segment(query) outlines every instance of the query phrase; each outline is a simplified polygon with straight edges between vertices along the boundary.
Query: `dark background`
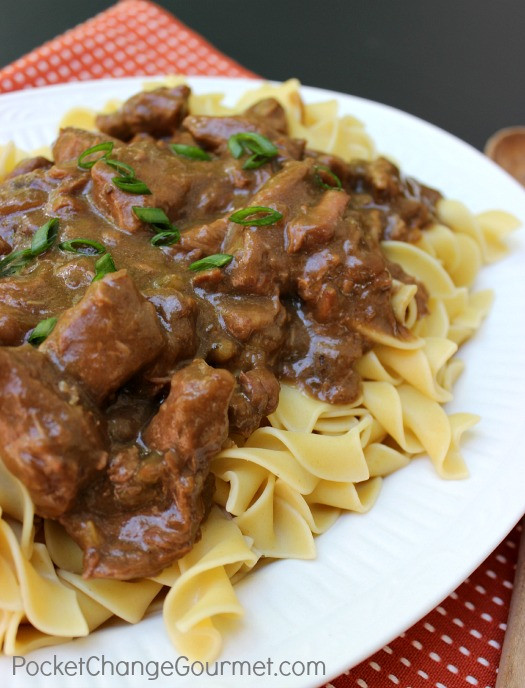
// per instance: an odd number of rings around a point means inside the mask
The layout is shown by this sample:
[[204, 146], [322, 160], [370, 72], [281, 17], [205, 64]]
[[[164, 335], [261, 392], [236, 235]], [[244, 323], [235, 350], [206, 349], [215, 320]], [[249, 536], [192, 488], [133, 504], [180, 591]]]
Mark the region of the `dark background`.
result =
[[[430, 121], [481, 148], [488, 137], [498, 128], [525, 123], [525, 0], [519, 0], [280, 0], [160, 0], [158, 4], [169, 10], [224, 52], [261, 76], [281, 80], [295, 75], [305, 84], [339, 90], [393, 105]], [[114, 4], [111, 0], [12, 0], [4, 10], [0, 30], [0, 65], [5, 65], [49, 39]]]

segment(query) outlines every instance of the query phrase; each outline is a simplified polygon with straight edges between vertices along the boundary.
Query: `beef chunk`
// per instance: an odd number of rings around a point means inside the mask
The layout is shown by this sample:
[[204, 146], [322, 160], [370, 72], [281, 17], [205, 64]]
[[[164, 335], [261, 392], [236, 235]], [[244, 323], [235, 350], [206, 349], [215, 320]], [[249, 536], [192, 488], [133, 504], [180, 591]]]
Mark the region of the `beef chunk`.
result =
[[[289, 273], [287, 262], [279, 248], [282, 242], [270, 231], [264, 233], [257, 228], [246, 228], [242, 233], [243, 246], [241, 250], [234, 254], [236, 260], [229, 271], [233, 287], [241, 292], [265, 295], [273, 295], [280, 288], [287, 284]], [[230, 253], [227, 247], [225, 252]]]
[[281, 305], [278, 298], [264, 297], [246, 297], [242, 298], [230, 296], [222, 296], [214, 299], [215, 305], [227, 331], [231, 333], [235, 338], [242, 342], [249, 342], [256, 333], [263, 333], [267, 331], [275, 324], [282, 325], [284, 320], [284, 310]]
[[165, 344], [160, 354], [151, 365], [144, 370], [143, 375], [146, 380], [162, 385], [169, 381], [179, 361], [193, 357], [197, 348], [197, 334], [196, 330], [197, 304], [194, 299], [173, 289], [155, 290], [155, 293], [147, 298], [155, 307], [158, 316], [163, 327], [165, 338]]
[[354, 188], [360, 193], [370, 194], [369, 202], [364, 201], [362, 205], [374, 208], [390, 205], [390, 212], [385, 214], [382, 239], [415, 242], [421, 237], [421, 230], [435, 219], [435, 205], [441, 197], [440, 193], [423, 185], [411, 178], [405, 178], [394, 164], [388, 160], [380, 157], [371, 162], [358, 162], [351, 166], [347, 165], [346, 172], [342, 178], [344, 186]]
[[[69, 292], [61, 290], [57, 279], [54, 274], [53, 268], [48, 262], [43, 262], [37, 268], [24, 274], [15, 274], [0, 279], [0, 313], [6, 318], [5, 323], [16, 317], [19, 321], [17, 330], [23, 335], [41, 320], [51, 316], [60, 311], [71, 301]], [[22, 340], [13, 340], [4, 343], [19, 344]], [[52, 292], [47, 291], [51, 284], [54, 288]]]
[[58, 366], [83, 383], [85, 387], [97, 402], [101, 402], [144, 366], [153, 360], [162, 348], [164, 341], [154, 307], [139, 293], [126, 270], [106, 275], [103, 279], [92, 284], [80, 302], [62, 314], [54, 330], [41, 347]]
[[135, 446], [119, 452], [111, 461], [108, 477], [92, 485], [83, 495], [75, 508], [60, 518], [60, 522], [84, 551], [84, 578], [111, 578], [123, 580], [154, 576], [190, 550], [200, 533], [200, 526], [210, 506], [214, 482], [204, 471], [194, 473], [189, 469], [171, 465], [168, 454], [155, 454], [141, 459]]
[[57, 371], [45, 356], [28, 345], [18, 348], [0, 348], [0, 433], [2, 440], [2, 456], [8, 468], [28, 489], [40, 515], [55, 518], [71, 507], [80, 488], [104, 467], [107, 458], [103, 425], [94, 409], [82, 403], [82, 394], [78, 387]]
[[230, 136], [243, 132], [259, 132], [261, 125], [246, 117], [239, 117], [229, 116], [225, 117], [198, 115], [192, 115], [185, 118], [183, 125], [191, 134], [197, 142], [207, 149], [218, 150], [225, 147]]
[[334, 235], [337, 224], [341, 219], [350, 199], [344, 191], [328, 190], [316, 205], [310, 207], [302, 206], [296, 216], [288, 224], [286, 229], [287, 237], [287, 251], [294, 254], [303, 248], [310, 249], [330, 242]]
[[176, 373], [172, 378], [170, 394], [160, 407], [159, 411], [145, 432], [144, 439], [150, 448], [159, 451], [170, 451], [180, 465], [189, 465], [195, 470], [203, 465], [207, 458], [217, 452], [226, 438], [228, 429], [227, 416], [228, 404], [235, 385], [232, 375], [226, 370], [210, 368], [203, 360], [196, 359], [193, 363]]
[[49, 194], [55, 186], [54, 180], [50, 180], [44, 169], [38, 169], [33, 172], [21, 175], [5, 181], [0, 185], [0, 237], [14, 249], [19, 248], [20, 244], [27, 236], [32, 234], [39, 225], [45, 222], [47, 218], [42, 221], [42, 215], [39, 211], [45, 208]]
[[266, 124], [279, 133], [286, 135], [288, 134], [288, 128], [286, 116], [286, 112], [277, 99], [271, 97], [259, 101], [246, 110], [245, 114], [250, 118], [255, 118]]
[[78, 168], [75, 163], [68, 163], [61, 166], [55, 166], [50, 169], [47, 176], [58, 184], [50, 193], [46, 207], [46, 212], [53, 217], [57, 217], [63, 220], [71, 220], [86, 212], [87, 203], [85, 193], [90, 183], [90, 177], [87, 172]]
[[158, 407], [158, 398], [147, 396], [141, 397], [137, 401], [136, 386], [131, 386], [127, 389], [120, 390], [115, 399], [105, 410], [109, 437], [115, 446], [126, 445], [134, 442], [143, 428], [148, 424]]
[[272, 177], [267, 182], [252, 199], [253, 204], [277, 208], [288, 217], [293, 209], [301, 205], [310, 199], [311, 194], [306, 180], [312, 174], [314, 166], [311, 160], [287, 162], [279, 172]]
[[152, 145], [143, 141], [137, 141], [118, 151], [113, 157], [131, 166], [137, 178], [144, 182], [152, 193], [147, 195], [136, 195], [118, 189], [112, 181], [116, 174], [115, 170], [102, 161], [94, 165], [91, 171], [93, 182], [93, 200], [101, 212], [113, 220], [118, 227], [129, 232], [136, 232], [144, 226], [132, 211], [132, 206], [148, 206], [162, 208], [173, 222], [177, 223], [187, 215], [191, 214], [192, 219], [198, 223], [199, 217], [209, 217], [210, 213], [219, 212], [229, 208], [237, 190], [231, 183], [231, 170], [218, 161], [195, 161], [176, 155], [162, 142]]
[[[91, 168], [91, 175], [93, 183], [92, 195], [94, 204], [100, 212], [114, 222], [120, 229], [130, 232], [136, 232], [144, 226], [132, 210], [133, 206], [147, 206], [164, 207], [157, 197], [153, 198], [150, 194], [133, 194], [118, 188], [112, 180], [119, 176], [116, 170], [101, 160]], [[152, 153], [151, 160], [145, 152], [145, 143], [140, 141], [113, 153], [112, 158], [131, 166], [137, 178], [144, 182], [153, 193], [163, 179], [168, 187], [174, 187], [171, 197], [180, 203], [187, 188], [180, 188], [177, 178], [183, 170], [181, 164], [175, 170], [175, 174], [166, 168], [168, 156], [159, 152], [155, 147], [149, 147]], [[159, 180], [152, 189], [152, 177], [155, 182], [154, 169], [158, 170]]]
[[286, 290], [290, 280], [291, 266], [284, 250], [284, 239], [283, 224], [290, 218], [304, 205], [309, 203], [311, 195], [309, 180], [313, 167], [313, 161], [290, 161], [284, 165], [282, 170], [271, 178], [251, 200], [251, 205], [268, 207], [278, 210], [283, 216], [283, 220], [271, 226], [260, 227], [246, 227], [232, 226], [224, 242], [223, 249], [225, 253], [233, 253], [236, 259], [229, 270], [232, 284], [236, 289], [257, 294], [274, 294], [277, 287]]
[[136, 447], [124, 449], [112, 458], [107, 477], [84, 492], [78, 507], [60, 519], [67, 530], [84, 550], [84, 576], [126, 579], [154, 575], [189, 550], [198, 536], [201, 523], [211, 499], [213, 481], [208, 479], [209, 461], [220, 449], [227, 436], [228, 428], [227, 412], [235, 381], [227, 371], [212, 369], [201, 360], [197, 360], [173, 375], [169, 395], [147, 429], [144, 437], [153, 452], [141, 458]]
[[280, 364], [281, 377], [293, 381], [300, 377], [305, 381], [308, 389], [320, 400], [335, 404], [344, 404], [355, 400], [355, 391], [360, 381], [360, 376], [353, 368], [353, 364], [364, 352], [362, 338], [356, 333], [350, 332], [343, 324], [333, 323], [326, 325], [318, 323], [309, 316], [308, 312], [298, 309], [299, 316], [294, 315]]
[[374, 194], [377, 198], [388, 197], [392, 197], [401, 192], [401, 181], [399, 171], [394, 164], [384, 158], [380, 157], [375, 160], [363, 166], [363, 179], [368, 188], [372, 190]]
[[346, 187], [345, 183], [352, 177], [352, 166], [342, 158], [334, 154], [329, 154], [307, 149], [305, 152], [305, 157], [314, 159], [316, 163], [327, 167], [341, 180]]
[[[120, 229], [131, 233], [140, 231], [143, 225], [133, 211], [133, 206], [160, 206], [155, 199], [151, 199], [151, 195], [143, 194], [133, 194], [119, 188], [113, 183], [113, 179], [118, 176], [113, 168], [101, 161], [96, 163], [91, 170], [93, 185], [92, 196], [94, 204], [99, 211]], [[117, 154], [114, 158], [127, 164], [131, 156], [127, 155], [123, 156]], [[146, 183], [151, 192], [151, 188], [141, 175], [140, 180]], [[179, 201], [183, 198], [184, 188], [179, 195]], [[179, 188], [178, 183], [175, 189]]]
[[230, 427], [234, 431], [246, 437], [259, 427], [263, 418], [274, 412], [278, 404], [280, 385], [274, 374], [266, 368], [256, 368], [245, 373], [241, 373], [239, 377], [239, 384], [232, 397], [229, 410]]
[[47, 200], [48, 185], [37, 183], [42, 180], [38, 170], [36, 172], [16, 177], [3, 183], [0, 189], [0, 217], [5, 217], [17, 213], [27, 212], [44, 206]]
[[203, 256], [215, 254], [220, 252], [221, 246], [227, 232], [229, 222], [227, 217], [222, 217], [210, 223], [192, 228], [182, 234], [180, 244], [173, 248], [178, 251], [191, 252], [195, 252], [194, 259], [197, 259]]
[[261, 417], [266, 416], [274, 412], [277, 407], [280, 387], [275, 375], [265, 368], [258, 368], [247, 372], [240, 374], [239, 381], [242, 392], [247, 396], [256, 411]]
[[188, 98], [191, 91], [187, 86], [183, 85], [173, 88], [162, 87], [152, 91], [142, 92], [132, 97], [115, 113], [97, 115], [96, 124], [99, 129], [113, 137], [126, 141], [130, 140], [135, 134], [146, 133], [156, 137], [168, 136], [177, 130], [188, 111]]
[[35, 156], [37, 157], [28, 158], [23, 160], [17, 164], [7, 177], [8, 180], [24, 174], [40, 169], [49, 169], [53, 163], [43, 156]]
[[136, 511], [138, 505], [143, 506], [148, 503], [154, 502], [162, 488], [162, 484], [167, 478], [167, 467], [162, 454], [154, 452], [148, 455], [141, 457], [139, 449], [136, 445], [121, 450], [112, 456], [108, 468], [108, 477], [112, 490], [114, 501], [121, 507]]
[[[212, 297], [216, 311], [225, 330], [241, 345], [232, 365], [241, 370], [245, 370], [270, 364], [286, 338], [287, 313], [277, 296], [269, 297], [246, 296], [242, 298], [230, 296]], [[213, 354], [211, 360], [217, 360]]]
[[255, 132], [264, 135], [274, 143], [279, 152], [278, 160], [292, 159], [299, 160], [304, 152], [304, 141], [296, 139], [291, 139], [272, 128], [271, 123], [266, 123], [257, 117], [244, 116], [228, 116], [222, 117], [198, 115], [185, 117], [183, 124], [189, 131], [197, 142], [206, 148], [219, 153], [224, 152], [230, 136], [243, 132]]
[[[87, 149], [93, 146], [112, 139], [105, 135], [71, 127], [67, 127], [60, 130], [59, 134], [52, 147], [53, 157], [56, 165], [60, 164], [75, 161]], [[118, 142], [114, 141], [114, 143], [118, 146]]]

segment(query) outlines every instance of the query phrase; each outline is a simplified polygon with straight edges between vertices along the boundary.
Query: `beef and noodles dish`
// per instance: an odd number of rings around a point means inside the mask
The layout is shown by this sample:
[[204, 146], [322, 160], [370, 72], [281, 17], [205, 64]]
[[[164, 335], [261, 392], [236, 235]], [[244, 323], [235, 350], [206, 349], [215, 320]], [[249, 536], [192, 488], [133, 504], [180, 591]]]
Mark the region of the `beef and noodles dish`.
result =
[[233, 439], [240, 445], [277, 407], [281, 382], [291, 382], [313, 397], [332, 404], [350, 403], [360, 394], [360, 378], [353, 365], [379, 338], [409, 340], [414, 336], [396, 319], [391, 302], [395, 283], [417, 284], [417, 317], [427, 313], [427, 290], [381, 252], [383, 239], [414, 243], [434, 220], [438, 193], [406, 177], [387, 159], [353, 163], [306, 148], [304, 141], [289, 137], [284, 109], [272, 98], [262, 100], [238, 116], [198, 116], [189, 114], [187, 86], [140, 92], [114, 113], [97, 116], [98, 134], [70, 127], [62, 129], [53, 147], [54, 163], [42, 156], [23, 161], [0, 186], [0, 410], [1, 455], [8, 469], [27, 487], [39, 516], [59, 521], [84, 552], [84, 577], [127, 579], [154, 575], [192, 549], [212, 503], [214, 483], [209, 471], [210, 460]]

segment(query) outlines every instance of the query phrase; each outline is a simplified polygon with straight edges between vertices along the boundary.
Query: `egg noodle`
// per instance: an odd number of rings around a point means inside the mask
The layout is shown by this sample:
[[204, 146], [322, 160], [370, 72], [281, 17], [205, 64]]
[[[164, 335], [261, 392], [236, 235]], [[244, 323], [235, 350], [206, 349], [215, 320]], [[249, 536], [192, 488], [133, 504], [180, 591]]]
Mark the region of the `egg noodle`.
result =
[[[34, 507], [25, 487], [0, 464], [0, 644], [7, 655], [19, 655], [88, 634], [113, 616], [136, 624], [163, 590], [163, 622], [176, 649], [187, 657], [211, 661], [219, 655], [222, 642], [221, 619], [244, 614], [233, 585], [264, 559], [283, 558], [312, 559], [316, 557], [315, 536], [327, 530], [343, 511], [367, 512], [379, 494], [383, 477], [408, 464], [417, 455], [427, 455], [441, 478], [458, 479], [469, 475], [459, 449], [462, 434], [479, 420], [470, 413], [447, 414], [442, 406], [452, 398], [452, 388], [464, 365], [455, 356], [458, 347], [475, 333], [491, 306], [491, 291], [470, 291], [480, 267], [505, 255], [505, 236], [519, 224], [513, 216], [497, 210], [474, 215], [458, 201], [440, 200], [437, 206], [438, 222], [426, 230], [416, 244], [393, 241], [383, 242], [384, 254], [425, 285], [429, 294], [428, 315], [417, 320], [416, 285], [394, 282], [392, 305], [397, 319], [415, 335], [408, 343], [370, 330], [365, 335], [376, 344], [356, 365], [363, 380], [361, 396], [351, 405], [333, 405], [310, 398], [292, 386], [282, 384], [278, 409], [269, 417], [270, 425], [256, 429], [243, 446], [232, 446], [220, 452], [210, 463], [216, 479], [215, 505], [202, 528], [202, 537], [190, 552], [153, 579], [124, 581], [82, 578], [82, 552], [55, 520], [44, 521], [44, 541], [34, 541]], [[376, 151], [362, 124], [352, 116], [339, 117], [337, 101], [303, 104], [296, 79], [279, 86], [265, 85], [245, 93], [234, 107], [224, 106], [222, 94], [190, 95], [190, 109], [193, 114], [219, 115], [239, 113], [260, 99], [274, 97], [285, 107], [291, 137], [305, 138], [310, 148], [352, 159], [373, 160]], [[95, 112], [78, 108], [67, 112], [60, 125], [94, 129]], [[0, 179], [27, 154], [10, 144], [0, 147]], [[115, 110], [120, 103], [108, 103], [105, 112]], [[172, 78], [166, 85], [181, 83], [181, 79]], [[146, 91], [163, 84], [145, 84]]]

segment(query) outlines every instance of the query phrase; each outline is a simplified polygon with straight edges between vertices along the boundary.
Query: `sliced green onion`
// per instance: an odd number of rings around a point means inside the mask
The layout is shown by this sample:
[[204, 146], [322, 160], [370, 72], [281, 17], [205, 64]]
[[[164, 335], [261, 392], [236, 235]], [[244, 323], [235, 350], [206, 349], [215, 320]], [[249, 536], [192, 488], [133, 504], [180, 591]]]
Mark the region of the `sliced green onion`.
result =
[[116, 267], [110, 253], [106, 253], [95, 262], [95, 275], [92, 281], [93, 282], [97, 281], [101, 279], [106, 275], [113, 272], [116, 272]]
[[193, 262], [189, 265], [189, 269], [193, 271], [201, 271], [209, 269], [223, 267], [229, 264], [233, 260], [233, 255], [227, 254], [214, 254]]
[[58, 228], [59, 222], [57, 218], [52, 218], [38, 229], [35, 233], [32, 240], [31, 248], [14, 251], [9, 254], [0, 260], [0, 278], [17, 273], [30, 262], [34, 258], [49, 250], [55, 242], [58, 234]]
[[122, 177], [131, 179], [135, 179], [135, 172], [133, 168], [129, 165], [123, 162], [110, 158], [106, 157], [107, 158], [103, 161], [110, 166], [118, 172]]
[[236, 159], [240, 158], [244, 151], [244, 146], [238, 141], [239, 134], [235, 135], [229, 136], [228, 143], [228, 147], [233, 157]]
[[278, 150], [272, 142], [266, 137], [260, 134], [253, 132], [240, 132], [229, 137], [228, 142], [228, 147], [233, 157], [239, 159], [244, 152], [249, 151], [253, 153], [243, 165], [243, 169], [257, 169], [263, 165], [278, 154]]
[[33, 345], [36, 346], [40, 345], [49, 335], [53, 330], [57, 322], [57, 317], [50, 317], [39, 322], [33, 330], [29, 336], [27, 341]]
[[33, 252], [29, 249], [23, 249], [12, 252], [0, 260], [0, 277], [5, 277], [17, 273], [30, 262], [34, 257]]
[[170, 220], [161, 208], [157, 208], [136, 206], [132, 206], [132, 210], [139, 219], [145, 222], [155, 229], [161, 229], [149, 242], [154, 246], [166, 246], [180, 241], [180, 231], [176, 226], [171, 224]]
[[[135, 172], [131, 166], [126, 163], [108, 157], [112, 151], [114, 146], [114, 142], [108, 141], [103, 142], [85, 150], [79, 157], [77, 162], [78, 166], [84, 169], [91, 169], [96, 162], [103, 160], [120, 174], [120, 177], [115, 177], [111, 180], [120, 189], [129, 193], [150, 195], [151, 192], [145, 183], [135, 178]], [[85, 162], [85, 158], [97, 152], [103, 152], [105, 153], [94, 160]]]
[[112, 181], [118, 188], [126, 192], [136, 194], [150, 195], [151, 191], [144, 182], [134, 178], [124, 177], [113, 177]]
[[243, 169], [257, 169], [269, 161], [270, 158], [258, 154], [254, 154], [249, 157], [243, 165]]
[[40, 227], [36, 232], [33, 237], [31, 245], [31, 251], [33, 256], [37, 256], [45, 252], [53, 245], [56, 240], [58, 233], [59, 220], [57, 218], [53, 218]]
[[[77, 161], [78, 168], [87, 169], [91, 169], [95, 163], [104, 158], [112, 152], [115, 143], [111, 141], [107, 141], [98, 144], [87, 149], [82, 152]], [[104, 154], [91, 161], [85, 161], [86, 158], [98, 152], [103, 152]]]
[[179, 229], [175, 228], [172, 230], [168, 230], [160, 232], [155, 235], [151, 238], [150, 243], [154, 246], [167, 246], [176, 243], [180, 240], [180, 234]]
[[[241, 225], [260, 226], [271, 225], [283, 218], [282, 214], [274, 209], [262, 206], [253, 206], [239, 210], [230, 215], [229, 219], [234, 222]], [[263, 213], [265, 214], [261, 217], [256, 217], [252, 218], [253, 215], [259, 215]]]
[[212, 159], [210, 155], [200, 147], [182, 144], [174, 143], [170, 145], [171, 150], [175, 153], [191, 159], [198, 160], [210, 161]]
[[263, 156], [257, 154], [253, 154], [255, 155], [250, 156], [243, 165], [243, 169], [258, 169], [263, 165], [270, 161], [271, 158]]
[[253, 153], [270, 158], [274, 157], [278, 154], [278, 150], [274, 144], [266, 137], [260, 134], [253, 132], [240, 132], [229, 137], [228, 146], [231, 153], [234, 158], [239, 158], [245, 150], [249, 150]]
[[94, 240], [83, 238], [76, 238], [71, 240], [63, 242], [59, 244], [59, 249], [63, 251], [86, 255], [103, 255], [106, 251], [104, 245]]
[[132, 206], [132, 209], [135, 215], [142, 221], [160, 228], [169, 227], [171, 224], [169, 219], [163, 210], [159, 208], [136, 206]]
[[[317, 183], [323, 188], [330, 190], [342, 190], [342, 185], [341, 181], [337, 175], [330, 170], [330, 168], [324, 165], [316, 165], [314, 169], [315, 169], [315, 178]], [[327, 180], [328, 181], [323, 180], [323, 175]]]

